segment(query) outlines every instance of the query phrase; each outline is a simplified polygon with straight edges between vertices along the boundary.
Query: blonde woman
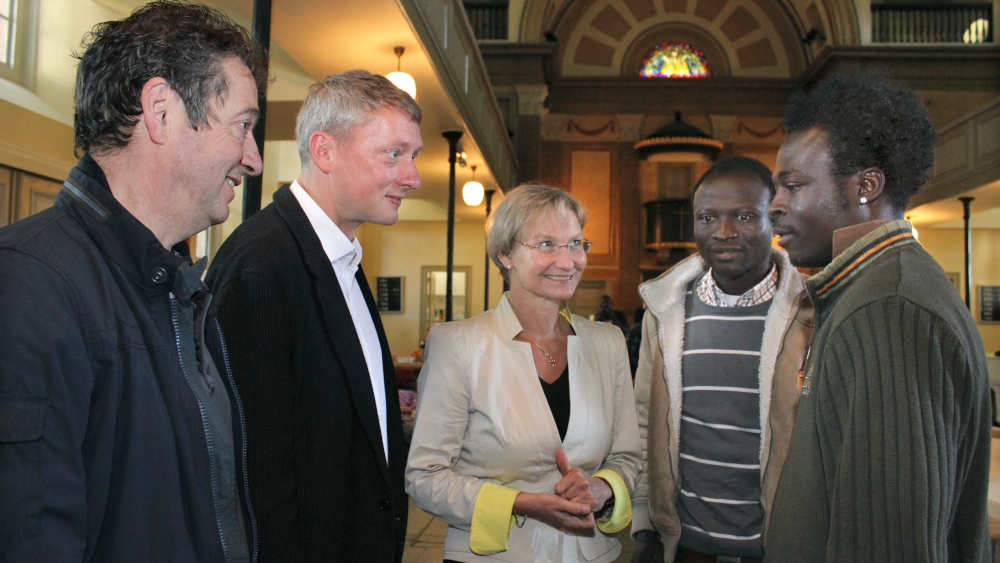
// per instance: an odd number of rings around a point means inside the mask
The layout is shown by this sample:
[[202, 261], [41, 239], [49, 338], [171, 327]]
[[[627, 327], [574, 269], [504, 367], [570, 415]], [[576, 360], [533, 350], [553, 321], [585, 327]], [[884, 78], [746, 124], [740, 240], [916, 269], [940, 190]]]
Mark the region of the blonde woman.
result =
[[406, 474], [407, 491], [420, 507], [449, 523], [444, 552], [444, 561], [613, 561], [622, 549], [613, 534], [628, 525], [631, 515], [629, 491], [637, 474], [640, 452], [627, 352], [621, 331], [613, 325], [592, 322], [566, 312], [561, 305], [572, 297], [586, 264], [590, 242], [583, 238], [585, 214], [578, 201], [557, 188], [526, 184], [509, 193], [488, 222], [487, 250], [511, 287], [494, 309], [470, 319], [436, 326], [429, 335], [425, 364], [419, 379], [420, 399]]

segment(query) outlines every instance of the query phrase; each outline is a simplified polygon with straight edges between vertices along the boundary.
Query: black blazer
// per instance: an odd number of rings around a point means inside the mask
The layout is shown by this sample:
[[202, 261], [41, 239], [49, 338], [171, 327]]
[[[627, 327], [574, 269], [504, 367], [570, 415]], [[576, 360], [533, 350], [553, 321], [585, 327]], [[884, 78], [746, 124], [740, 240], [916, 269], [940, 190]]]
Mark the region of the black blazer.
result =
[[274, 202], [236, 229], [221, 248], [206, 278], [215, 295], [213, 309], [222, 323], [247, 419], [250, 492], [259, 525], [262, 561], [296, 562], [343, 561], [400, 562], [406, 529], [407, 501], [403, 488], [405, 454], [393, 366], [383, 328], [364, 274], [359, 268], [357, 276], [377, 330], [382, 350], [386, 396], [389, 459], [386, 463], [368, 370], [354, 325], [334, 271], [304, 212], [286, 185], [275, 194]]

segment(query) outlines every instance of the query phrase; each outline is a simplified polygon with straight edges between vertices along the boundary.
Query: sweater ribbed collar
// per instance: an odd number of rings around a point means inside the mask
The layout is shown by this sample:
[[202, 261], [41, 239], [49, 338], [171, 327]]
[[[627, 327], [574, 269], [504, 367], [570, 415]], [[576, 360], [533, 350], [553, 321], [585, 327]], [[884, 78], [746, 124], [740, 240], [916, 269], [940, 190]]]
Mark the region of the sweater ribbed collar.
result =
[[854, 242], [834, 258], [829, 265], [806, 281], [807, 289], [817, 310], [834, 302], [844, 289], [850, 286], [851, 282], [873, 262], [887, 251], [917, 242], [913, 235], [911, 223], [904, 220], [895, 220], [881, 224]]

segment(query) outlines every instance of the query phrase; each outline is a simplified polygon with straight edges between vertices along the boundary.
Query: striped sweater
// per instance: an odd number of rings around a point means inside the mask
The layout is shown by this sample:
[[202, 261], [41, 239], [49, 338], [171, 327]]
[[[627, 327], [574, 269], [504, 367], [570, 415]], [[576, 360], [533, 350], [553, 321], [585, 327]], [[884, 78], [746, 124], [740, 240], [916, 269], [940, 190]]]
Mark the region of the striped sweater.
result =
[[894, 221], [876, 228], [838, 255], [829, 266], [806, 282], [816, 309], [817, 327], [807, 368], [790, 452], [781, 478], [767, 534], [767, 561], [990, 561], [986, 512], [990, 457], [990, 410], [984, 349], [971, 316], [943, 271], [914, 238], [906, 221]]
[[683, 393], [679, 449], [680, 493], [677, 503], [682, 530], [680, 544], [686, 548], [707, 553], [760, 558], [762, 553], [761, 531], [763, 520], [760, 479], [760, 390], [759, 381], [760, 351], [766, 317], [771, 301], [748, 307], [719, 307], [706, 304], [692, 291], [687, 297], [682, 368]]

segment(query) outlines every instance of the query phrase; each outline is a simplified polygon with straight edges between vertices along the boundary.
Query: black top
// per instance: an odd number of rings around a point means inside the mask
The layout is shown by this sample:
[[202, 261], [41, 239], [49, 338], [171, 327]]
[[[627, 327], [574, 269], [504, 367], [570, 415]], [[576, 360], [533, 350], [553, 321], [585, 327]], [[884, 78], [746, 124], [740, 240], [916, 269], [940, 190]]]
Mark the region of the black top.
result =
[[559, 433], [560, 439], [564, 441], [568, 425], [570, 413], [570, 399], [569, 388], [568, 365], [561, 374], [554, 382], [549, 383], [540, 378], [539, 379], [548, 403]]

